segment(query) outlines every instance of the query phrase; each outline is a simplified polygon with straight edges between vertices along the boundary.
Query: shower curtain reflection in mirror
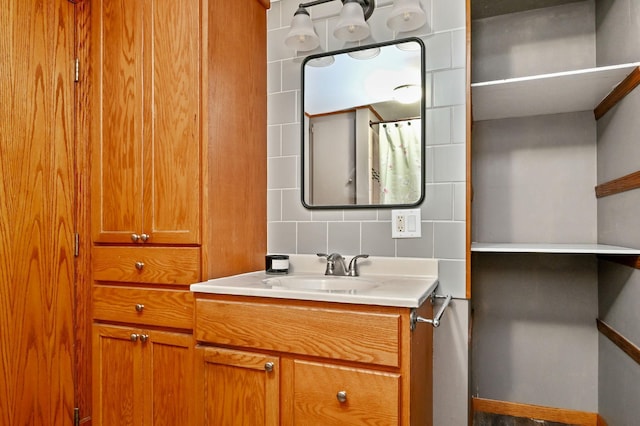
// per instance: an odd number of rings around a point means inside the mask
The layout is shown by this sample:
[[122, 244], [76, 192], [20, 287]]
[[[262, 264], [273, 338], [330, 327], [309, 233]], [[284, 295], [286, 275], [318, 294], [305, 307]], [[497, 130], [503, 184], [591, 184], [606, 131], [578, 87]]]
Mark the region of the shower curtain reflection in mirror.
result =
[[379, 188], [379, 204], [412, 204], [421, 197], [421, 124], [420, 119], [413, 119], [386, 123], [378, 125], [378, 135], [379, 143], [373, 145], [378, 148], [378, 152], [373, 152], [373, 159], [372, 179], [374, 183], [373, 187]]

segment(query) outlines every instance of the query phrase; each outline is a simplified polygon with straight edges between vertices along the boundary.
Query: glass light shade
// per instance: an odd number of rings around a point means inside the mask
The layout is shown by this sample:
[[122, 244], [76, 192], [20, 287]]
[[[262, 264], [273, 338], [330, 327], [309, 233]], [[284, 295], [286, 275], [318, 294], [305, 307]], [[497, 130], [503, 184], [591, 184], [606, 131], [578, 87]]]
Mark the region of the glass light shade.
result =
[[426, 14], [420, 6], [419, 0], [395, 0], [389, 17], [387, 20], [387, 26], [394, 31], [400, 32], [413, 31], [423, 26], [426, 22], [427, 18]]
[[404, 104], [409, 104], [417, 102], [421, 99], [422, 95], [421, 87], [417, 85], [408, 84], [406, 85], [402, 85], [394, 88], [394, 99], [398, 102]]
[[[355, 59], [364, 60], [371, 59], [377, 57], [380, 53], [380, 47], [374, 47], [372, 48], [348, 52], [349, 56]], [[345, 43], [345, 48], [350, 48], [373, 44], [377, 43], [372, 36], [368, 36], [367, 38], [358, 42], [349, 42]]]
[[341, 11], [340, 16], [333, 33], [336, 38], [343, 41], [357, 41], [362, 40], [368, 37], [370, 33], [370, 29], [364, 18], [364, 12], [360, 3], [356, 0], [347, 0], [344, 4]]
[[285, 39], [285, 45], [297, 51], [308, 51], [317, 48], [320, 44], [319, 38], [314, 28], [310, 17], [307, 11], [301, 8], [295, 13], [291, 23], [291, 28]]

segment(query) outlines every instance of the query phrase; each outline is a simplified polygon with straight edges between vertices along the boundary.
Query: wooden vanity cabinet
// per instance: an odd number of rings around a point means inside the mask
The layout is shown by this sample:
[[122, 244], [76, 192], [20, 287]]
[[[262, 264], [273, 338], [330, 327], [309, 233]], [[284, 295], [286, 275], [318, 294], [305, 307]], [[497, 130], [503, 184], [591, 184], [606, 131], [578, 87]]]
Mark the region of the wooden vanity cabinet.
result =
[[190, 334], [163, 331], [150, 329], [102, 324], [95, 324], [93, 336], [94, 360], [94, 399], [93, 424], [102, 425], [164, 425], [193, 424], [193, 383], [194, 379], [193, 364], [193, 340]]
[[197, 402], [197, 420], [196, 424], [206, 426], [244, 425], [279, 425], [280, 365], [279, 357], [267, 354], [213, 347], [201, 347], [196, 350], [196, 366], [197, 394], [195, 398]]
[[[432, 425], [432, 327], [421, 323], [413, 332], [410, 328], [410, 308], [372, 306], [235, 296], [196, 294], [194, 334], [198, 342], [196, 368], [199, 381], [196, 396], [198, 401], [197, 417], [207, 419], [202, 424], [223, 424], [236, 413], [259, 413], [260, 417], [252, 417], [249, 423], [232, 423], [258, 425]], [[420, 316], [431, 317], [431, 304], [426, 303], [419, 310]], [[215, 381], [225, 384], [216, 390]]]

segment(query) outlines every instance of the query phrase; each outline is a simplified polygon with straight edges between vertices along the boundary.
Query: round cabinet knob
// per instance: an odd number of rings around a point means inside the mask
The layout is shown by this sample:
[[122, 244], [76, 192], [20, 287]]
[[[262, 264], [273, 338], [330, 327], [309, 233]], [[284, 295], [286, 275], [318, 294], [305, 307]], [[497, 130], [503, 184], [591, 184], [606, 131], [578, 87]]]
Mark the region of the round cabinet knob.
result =
[[274, 368], [274, 363], [272, 362], [267, 362], [264, 367], [266, 372], [272, 372]]
[[144, 233], [140, 235], [140, 239], [144, 242], [145, 242], [151, 237], [148, 234]]
[[133, 342], [136, 342], [137, 341], [139, 336], [137, 335], [139, 334], [132, 333], [130, 336], [130, 340]]
[[339, 391], [336, 396], [337, 400], [341, 403], [345, 403], [347, 400], [347, 395], [346, 391]]
[[144, 263], [140, 261], [137, 261], [135, 264], [135, 268], [141, 271], [144, 267]]
[[131, 233], [131, 238], [133, 242], [137, 242], [140, 238], [141, 237], [137, 234], [133, 233], [132, 235]]
[[150, 336], [146, 334], [142, 334], [141, 336], [140, 334], [140, 341], [144, 343], [148, 341], [149, 337]]
[[135, 306], [135, 310], [138, 312], [142, 312], [144, 309], [144, 304], [136, 304]]

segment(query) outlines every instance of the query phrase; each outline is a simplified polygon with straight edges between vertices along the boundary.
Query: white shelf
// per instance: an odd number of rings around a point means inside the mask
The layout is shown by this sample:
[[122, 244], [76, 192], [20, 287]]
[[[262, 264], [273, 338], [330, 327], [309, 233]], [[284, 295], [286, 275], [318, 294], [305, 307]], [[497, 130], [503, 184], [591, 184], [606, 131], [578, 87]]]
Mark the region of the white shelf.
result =
[[471, 246], [471, 252], [500, 253], [541, 253], [564, 254], [594, 254], [617, 255], [640, 255], [640, 249], [635, 249], [624, 247], [600, 244], [569, 244], [525, 243], [480, 243], [474, 242]]
[[497, 119], [593, 110], [619, 83], [637, 67], [640, 63], [631, 63], [626, 64], [525, 77], [476, 83], [471, 84], [472, 92], [473, 117], [474, 121]]

